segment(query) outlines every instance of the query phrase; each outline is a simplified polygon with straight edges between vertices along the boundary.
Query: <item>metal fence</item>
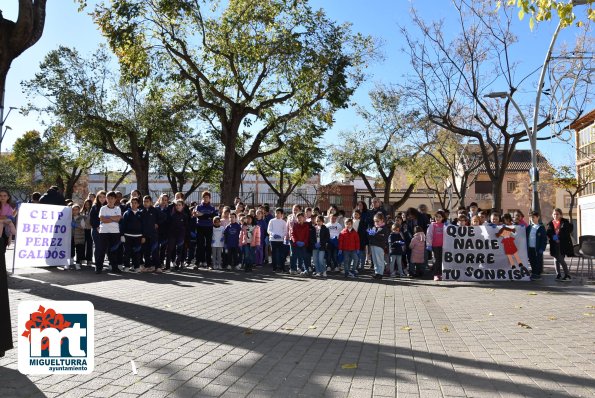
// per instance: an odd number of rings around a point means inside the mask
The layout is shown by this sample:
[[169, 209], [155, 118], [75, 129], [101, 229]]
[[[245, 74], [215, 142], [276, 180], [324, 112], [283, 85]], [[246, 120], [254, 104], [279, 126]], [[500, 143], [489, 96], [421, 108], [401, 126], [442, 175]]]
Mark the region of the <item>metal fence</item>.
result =
[[[322, 211], [326, 211], [332, 204], [341, 209], [345, 210], [346, 214], [350, 214], [355, 205], [355, 195], [351, 194], [323, 193], [301, 193], [297, 192], [290, 195], [282, 206], [287, 212], [296, 204], [305, 207], [318, 207]], [[277, 195], [272, 193], [240, 192], [239, 196], [244, 204], [251, 207], [255, 207], [262, 204], [269, 204], [271, 209], [278, 207], [279, 199]], [[221, 205], [221, 197], [220, 193], [211, 191], [211, 203], [215, 206]], [[194, 192], [185, 199], [188, 203], [201, 201], [201, 192]], [[171, 192], [163, 191], [151, 192], [154, 197], [158, 197], [161, 193], [167, 193], [171, 195]], [[226, 202], [225, 205], [231, 205]]]

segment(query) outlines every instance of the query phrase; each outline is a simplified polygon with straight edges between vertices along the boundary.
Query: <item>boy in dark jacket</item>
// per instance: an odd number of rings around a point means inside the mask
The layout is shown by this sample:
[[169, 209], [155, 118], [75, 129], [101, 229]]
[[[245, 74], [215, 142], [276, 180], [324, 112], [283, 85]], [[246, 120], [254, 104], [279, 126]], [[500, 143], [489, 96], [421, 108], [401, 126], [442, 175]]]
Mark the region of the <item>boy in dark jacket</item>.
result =
[[142, 230], [144, 241], [143, 245], [144, 267], [140, 269], [143, 272], [152, 272], [154, 271], [161, 272], [161, 269], [159, 253], [159, 229], [162, 216], [161, 212], [153, 206], [152, 198], [149, 196], [144, 196], [143, 201], [143, 208], [141, 212]]
[[316, 217], [315, 238], [314, 236], [315, 241], [313, 253], [314, 266], [316, 272], [313, 276], [325, 277], [327, 276], [326, 271], [326, 263], [325, 259], [327, 246], [330, 240], [330, 234], [328, 229], [324, 223], [324, 216], [320, 215]]
[[175, 206], [169, 218], [168, 242], [168, 246], [165, 270], [169, 270], [171, 262], [174, 261], [175, 269], [179, 270], [183, 260], [184, 260], [184, 254], [185, 242], [188, 231], [189, 217], [185, 210], [185, 205], [182, 199], [175, 200]]
[[[143, 228], [141, 214], [139, 210], [140, 200], [136, 197], [132, 197], [129, 203], [130, 207], [125, 211], [122, 219], [120, 222], [120, 230], [124, 237], [125, 254], [124, 263], [126, 271], [134, 272], [138, 272], [140, 267], [140, 261], [142, 250], [142, 244], [144, 243], [143, 232]], [[130, 262], [132, 262], [132, 269], [130, 266]]]
[[339, 236], [339, 254], [343, 254], [343, 264], [345, 277], [357, 277], [357, 272], [358, 256], [357, 254], [360, 249], [360, 241], [358, 232], [353, 227], [353, 220], [349, 217], [345, 222], [345, 227], [341, 232]]
[[[404, 248], [407, 244], [406, 239], [404, 235], [401, 231], [401, 226], [397, 223], [392, 224], [392, 231], [389, 237], [389, 254], [390, 262], [389, 264], [390, 276], [393, 277], [397, 276], [397, 272], [400, 277], [404, 277], [406, 276], [403, 269], [403, 264], [402, 259], [405, 252]], [[396, 263], [396, 269], [394, 268]]]
[[237, 221], [237, 217], [235, 213], [230, 213], [230, 223], [225, 229], [223, 233], [224, 237], [224, 263], [227, 264], [227, 270], [238, 270], [239, 250], [239, 238], [241, 230], [241, 225]]
[[547, 245], [547, 235], [546, 230], [543, 224], [539, 222], [540, 213], [535, 211], [530, 214], [530, 225], [526, 228], [528, 256], [532, 271], [530, 279], [535, 280], [540, 279], [543, 271], [543, 255]]

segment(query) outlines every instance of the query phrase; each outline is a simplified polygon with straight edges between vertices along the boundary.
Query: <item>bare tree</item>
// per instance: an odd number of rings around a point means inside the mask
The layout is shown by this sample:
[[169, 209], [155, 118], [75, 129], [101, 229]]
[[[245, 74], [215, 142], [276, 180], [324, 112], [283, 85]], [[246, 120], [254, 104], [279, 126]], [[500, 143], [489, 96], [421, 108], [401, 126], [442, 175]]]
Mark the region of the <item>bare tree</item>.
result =
[[[504, 7], [501, 13], [493, 13], [493, 2], [457, 0], [453, 4], [458, 12], [459, 34], [452, 40], [447, 40], [442, 22], [427, 23], [413, 10], [412, 18], [420, 36], [405, 28], [401, 29], [407, 43], [406, 47], [414, 72], [406, 86], [410, 95], [417, 100], [431, 122], [439, 127], [477, 142], [482, 165], [492, 184], [492, 207], [501, 208], [502, 198], [502, 186], [507, 168], [517, 144], [526, 140], [527, 133], [510, 99], [518, 92], [519, 88], [533, 73], [518, 79], [518, 65], [510, 52], [517, 40], [511, 29], [512, 21], [512, 9]], [[555, 119], [549, 114], [544, 114], [537, 126], [535, 134], [552, 123], [567, 124], [573, 119]], [[502, 104], [484, 97], [493, 91], [502, 92], [504, 88], [508, 95]]]

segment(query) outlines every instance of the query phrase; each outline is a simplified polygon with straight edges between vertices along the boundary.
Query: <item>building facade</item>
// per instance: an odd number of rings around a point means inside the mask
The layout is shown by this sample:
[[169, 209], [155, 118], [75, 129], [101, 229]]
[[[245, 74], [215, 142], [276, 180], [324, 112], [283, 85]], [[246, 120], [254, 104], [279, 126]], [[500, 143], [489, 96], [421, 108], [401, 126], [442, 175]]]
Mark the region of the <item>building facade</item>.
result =
[[578, 236], [587, 235], [595, 235], [595, 110], [592, 110], [572, 124], [571, 127], [575, 132], [577, 177], [579, 184], [585, 184], [584, 189], [579, 193], [577, 201]]

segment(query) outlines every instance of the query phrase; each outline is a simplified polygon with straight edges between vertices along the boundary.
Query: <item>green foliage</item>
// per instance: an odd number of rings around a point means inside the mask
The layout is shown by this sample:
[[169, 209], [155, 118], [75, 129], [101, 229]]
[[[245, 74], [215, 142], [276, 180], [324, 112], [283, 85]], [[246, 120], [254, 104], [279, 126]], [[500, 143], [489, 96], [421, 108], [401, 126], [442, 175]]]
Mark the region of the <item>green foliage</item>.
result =
[[25, 199], [27, 195], [33, 191], [31, 181], [24, 177], [22, 172], [18, 169], [13, 154], [5, 156], [0, 156], [0, 188], [7, 189], [13, 197], [18, 197], [21, 199]]
[[372, 38], [351, 32], [350, 24], [339, 24], [329, 19], [322, 10], [313, 10], [305, 0], [238, 0], [208, 2], [197, 0], [120, 0], [100, 3], [94, 10], [93, 16], [126, 73], [124, 78], [134, 81], [156, 73], [165, 81], [184, 82], [203, 118], [209, 120], [225, 150], [224, 169], [224, 200], [231, 200], [231, 192], [239, 188], [239, 175], [253, 161], [281, 149], [287, 138], [280, 127], [293, 119], [306, 117], [321, 129], [333, 124], [333, 115], [336, 110], [347, 106], [349, 98], [363, 79], [363, 69], [376, 52]]
[[322, 171], [324, 167], [321, 162], [324, 158], [324, 152], [321, 148], [317, 138], [313, 138], [311, 132], [302, 132], [290, 139], [282, 149], [270, 155], [268, 155], [254, 162], [255, 168], [272, 190], [279, 198], [278, 204], [281, 206], [297, 187], [305, 183], [308, 179]]
[[34, 79], [22, 84], [31, 96], [41, 96], [49, 100], [41, 107], [30, 104], [27, 110], [45, 113], [66, 130], [73, 133], [76, 141], [94, 151], [98, 149], [104, 153], [116, 156], [134, 169], [142, 191], [148, 191], [148, 176], [150, 156], [156, 152], [160, 151], [191, 133], [188, 123], [193, 116], [186, 98], [178, 93], [179, 86], [175, 84], [163, 85], [157, 80], [152, 78], [129, 82], [112, 70], [112, 61], [105, 49], [101, 48], [88, 58], [81, 57], [76, 50], [61, 47], [48, 53]]
[[[518, 14], [519, 19], [523, 20], [525, 15], [530, 15], [529, 24], [532, 31], [536, 22], [537, 23], [551, 20], [554, 12], [556, 13], [563, 27], [571, 26], [574, 22], [578, 27], [584, 24], [584, 20], [578, 19], [574, 11], [574, 7], [587, 4], [586, 15], [587, 20], [595, 21], [595, 11], [593, 7], [594, 0], [573, 0], [575, 1], [562, 0], [558, 1], [554, 0], [506, 0], [506, 6], [515, 6], [519, 9]], [[503, 4], [502, 0], [496, 2], [497, 8], [500, 8]]]

